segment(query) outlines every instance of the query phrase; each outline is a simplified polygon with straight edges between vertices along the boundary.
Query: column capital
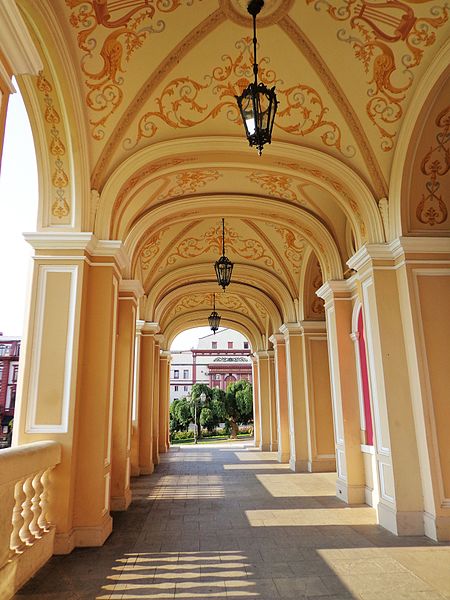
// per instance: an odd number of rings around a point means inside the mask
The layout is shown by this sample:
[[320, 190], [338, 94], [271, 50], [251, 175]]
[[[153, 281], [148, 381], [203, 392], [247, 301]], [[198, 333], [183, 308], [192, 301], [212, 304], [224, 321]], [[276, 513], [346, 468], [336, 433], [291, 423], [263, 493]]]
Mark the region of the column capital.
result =
[[302, 321], [301, 324], [304, 334], [325, 333], [327, 332], [326, 321]]
[[136, 322], [136, 334], [141, 334], [142, 330], [145, 324], [145, 321], [143, 320], [138, 319]]
[[144, 290], [140, 281], [135, 279], [122, 279], [119, 284], [119, 291], [120, 295], [126, 297], [130, 296], [137, 300], [144, 295]]
[[[92, 257], [96, 257], [111, 258], [115, 260], [121, 272], [126, 272], [130, 265], [130, 258], [121, 240], [98, 240], [92, 232], [52, 232], [32, 232], [23, 234], [26, 241], [37, 251], [46, 251], [50, 253], [49, 258], [53, 259], [58, 258], [58, 251], [70, 251], [88, 254]], [[67, 261], [68, 255], [62, 255], [59, 257]]]
[[347, 261], [347, 265], [356, 271], [360, 270], [375, 263], [388, 261], [391, 264], [414, 254], [414, 259], [431, 260], [429, 259], [438, 260], [443, 256], [447, 260], [450, 254], [450, 238], [446, 237], [423, 237], [404, 236], [398, 238], [387, 244], [366, 244], [361, 248]]
[[264, 350], [259, 350], [261, 351], [255, 351], [253, 354], [253, 355], [258, 361], [263, 360], [267, 360], [269, 357], [268, 351]]
[[326, 304], [335, 299], [350, 299], [353, 292], [354, 285], [352, 281], [348, 280], [329, 280], [322, 285], [317, 291], [316, 289], [316, 295], [324, 300]]
[[292, 336], [299, 336], [303, 334], [303, 330], [299, 322], [293, 322], [291, 323], [286, 323], [282, 324], [279, 330], [286, 340]]
[[166, 361], [170, 361], [171, 357], [171, 352], [167, 350], [161, 350], [160, 353], [160, 357], [161, 359]]
[[[165, 338], [165, 336], [159, 333], [158, 332], [155, 336], [155, 340], [159, 345], [164, 344]], [[158, 326], [158, 330], [159, 332], [159, 328]]]
[[269, 337], [269, 341], [273, 344], [274, 348], [281, 344], [285, 345], [285, 339], [283, 334], [281, 333], [274, 333]]
[[154, 335], [158, 333], [160, 329], [159, 324], [155, 322], [144, 322], [144, 324], [141, 328], [141, 330], [142, 334], [147, 335]]

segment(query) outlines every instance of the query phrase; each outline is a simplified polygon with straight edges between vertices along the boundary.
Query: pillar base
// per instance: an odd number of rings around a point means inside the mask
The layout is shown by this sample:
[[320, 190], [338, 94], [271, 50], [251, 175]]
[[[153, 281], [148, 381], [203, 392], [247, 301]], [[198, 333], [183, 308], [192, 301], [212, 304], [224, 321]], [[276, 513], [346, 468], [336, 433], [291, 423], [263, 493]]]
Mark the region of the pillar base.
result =
[[289, 453], [278, 451], [278, 462], [281, 463], [289, 463], [290, 459], [290, 457]]
[[139, 466], [131, 465], [130, 474], [133, 477], [137, 477], [141, 474], [141, 470]]
[[66, 533], [57, 533], [55, 537], [54, 551], [52, 552], [56, 555], [62, 555], [69, 554], [76, 547], [95, 547], [102, 546], [112, 531], [112, 518], [109, 513], [105, 515], [101, 524], [97, 526], [77, 527]]
[[126, 511], [131, 503], [132, 497], [131, 489], [127, 488], [121, 496], [112, 496], [111, 499], [111, 506], [110, 504], [111, 511]]
[[308, 471], [313, 473], [326, 472], [336, 472], [336, 462], [335, 458], [319, 459], [321, 458], [309, 461], [308, 462]]
[[437, 541], [450, 541], [450, 516], [438, 516], [425, 512], [424, 515], [424, 521], [425, 535]]
[[349, 485], [344, 481], [338, 478], [336, 481], [336, 497], [350, 505], [357, 504], [365, 504], [365, 485]]
[[271, 451], [270, 444], [268, 443], [261, 443], [259, 447], [261, 451], [266, 452], [267, 452]]
[[154, 465], [152, 464], [151, 466], [145, 466], [147, 467], [140, 466], [139, 468], [141, 477], [143, 475], [151, 475], [154, 471]]
[[308, 461], [304, 460], [296, 460], [291, 458], [289, 461], [289, 465], [291, 470], [295, 472], [308, 472]]
[[273, 452], [277, 452], [278, 450], [278, 443], [276, 442], [274, 442], [270, 444], [270, 451]]
[[399, 536], [407, 536], [424, 535], [424, 515], [422, 511], [397, 511], [394, 506], [389, 506], [381, 502], [378, 502], [377, 509], [379, 524], [386, 529]]

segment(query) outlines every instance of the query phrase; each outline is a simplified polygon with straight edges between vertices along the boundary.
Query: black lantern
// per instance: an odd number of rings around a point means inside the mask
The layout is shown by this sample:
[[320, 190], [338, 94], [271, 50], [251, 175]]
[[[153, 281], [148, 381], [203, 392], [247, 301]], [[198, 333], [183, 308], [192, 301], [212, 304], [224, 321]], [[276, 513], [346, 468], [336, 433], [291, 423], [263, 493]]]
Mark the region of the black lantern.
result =
[[250, 146], [256, 146], [258, 150], [258, 154], [261, 156], [265, 142], [271, 144], [271, 139], [275, 116], [278, 104], [275, 91], [275, 87], [269, 88], [262, 83], [258, 83], [258, 66], [256, 58], [256, 49], [257, 45], [256, 30], [256, 17], [259, 13], [264, 5], [264, 0], [250, 0], [247, 10], [253, 18], [253, 31], [254, 61], [253, 70], [255, 79], [243, 92], [241, 96], [236, 96], [236, 98], [245, 128], [248, 141]]
[[211, 329], [214, 333], [214, 335], [219, 328], [220, 324], [220, 319], [221, 319], [220, 315], [216, 312], [215, 307], [215, 294], [213, 294], [213, 310], [208, 318], [208, 321]]
[[234, 264], [225, 256], [225, 232], [224, 219], [222, 219], [222, 233], [223, 237], [222, 242], [222, 255], [219, 260], [215, 262], [215, 270], [218, 283], [222, 288], [225, 292], [225, 288], [229, 285], [231, 281], [231, 277]]

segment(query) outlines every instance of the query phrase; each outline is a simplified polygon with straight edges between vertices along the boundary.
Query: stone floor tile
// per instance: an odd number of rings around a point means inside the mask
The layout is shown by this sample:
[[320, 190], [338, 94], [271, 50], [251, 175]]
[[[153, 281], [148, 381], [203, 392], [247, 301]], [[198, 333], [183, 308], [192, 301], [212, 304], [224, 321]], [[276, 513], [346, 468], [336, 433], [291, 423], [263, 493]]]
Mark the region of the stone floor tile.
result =
[[240, 443], [218, 446], [176, 447], [163, 456], [153, 475], [133, 479], [133, 501], [128, 511], [114, 514], [114, 532], [102, 548], [78, 549], [68, 556], [55, 557], [15, 596], [16, 600], [128, 600], [135, 599], [218, 600], [222, 598], [240, 600], [277, 600], [287, 598], [300, 600], [450, 600], [450, 545], [435, 543], [424, 537], [399, 538], [376, 525], [374, 509], [365, 506], [349, 507], [335, 497], [335, 473], [292, 473], [286, 465], [278, 465], [274, 454], [259, 452]]

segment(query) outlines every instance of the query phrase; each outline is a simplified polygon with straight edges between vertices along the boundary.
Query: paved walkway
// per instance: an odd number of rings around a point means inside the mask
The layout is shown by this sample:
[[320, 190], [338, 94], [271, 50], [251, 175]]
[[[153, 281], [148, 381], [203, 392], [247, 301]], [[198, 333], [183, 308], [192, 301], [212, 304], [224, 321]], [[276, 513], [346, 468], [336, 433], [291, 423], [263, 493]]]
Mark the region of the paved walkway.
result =
[[102, 548], [77, 550], [67, 557], [55, 557], [14, 597], [28, 600], [189, 599], [275, 600], [279, 598], [329, 600], [436, 600], [450, 597], [450, 545], [438, 545], [425, 538], [397, 538], [376, 525], [374, 511], [366, 506], [350, 508], [334, 497], [334, 474], [294, 474], [284, 465], [279, 465], [272, 453], [260, 453], [245, 445], [230, 443], [220, 445], [180, 446], [164, 456], [154, 475], [134, 480], [134, 502], [127, 512], [114, 514], [114, 532]]

